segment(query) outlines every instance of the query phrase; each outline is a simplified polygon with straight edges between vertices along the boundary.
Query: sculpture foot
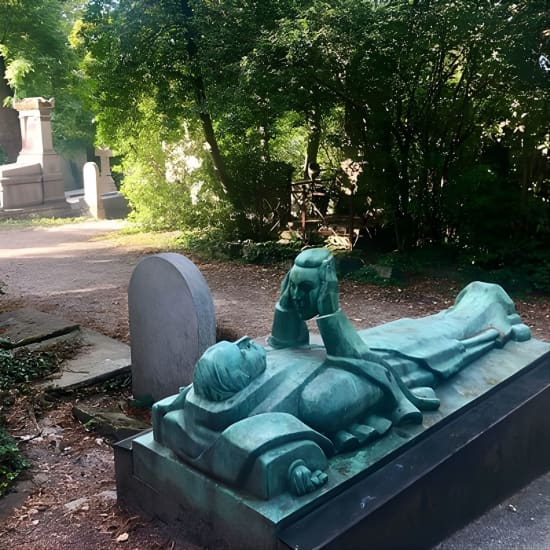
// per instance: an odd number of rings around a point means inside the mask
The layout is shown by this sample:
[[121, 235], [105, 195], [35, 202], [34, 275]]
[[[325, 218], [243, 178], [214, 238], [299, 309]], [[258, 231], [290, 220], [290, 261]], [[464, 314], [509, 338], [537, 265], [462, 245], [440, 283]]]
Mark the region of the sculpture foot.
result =
[[339, 431], [332, 435], [331, 439], [333, 443], [337, 454], [349, 452], [356, 450], [359, 446], [359, 441], [357, 437], [347, 431], [343, 430], [339, 430]]
[[416, 404], [421, 410], [437, 410], [440, 405], [440, 399], [436, 395], [432, 387], [427, 386], [425, 387], [419, 387], [410, 389], [411, 394], [419, 400]]
[[511, 331], [511, 336], [512, 340], [519, 342], [528, 341], [531, 337], [531, 332], [528, 326], [522, 323], [512, 326]]
[[422, 424], [423, 416], [420, 410], [408, 400], [401, 400], [392, 413], [392, 421], [396, 426], [406, 424]]
[[363, 423], [374, 428], [378, 435], [382, 436], [388, 432], [392, 426], [392, 422], [387, 418], [375, 414], [371, 414], [365, 419]]
[[290, 466], [288, 472], [288, 476], [290, 487], [290, 491], [295, 495], [300, 496], [312, 492], [326, 483], [328, 479], [328, 475], [320, 470], [312, 472], [303, 460], [300, 459], [293, 462]]
[[349, 433], [356, 437], [360, 446], [364, 445], [378, 438], [379, 436], [376, 430], [372, 427], [368, 425], [364, 424], [355, 423], [349, 427]]

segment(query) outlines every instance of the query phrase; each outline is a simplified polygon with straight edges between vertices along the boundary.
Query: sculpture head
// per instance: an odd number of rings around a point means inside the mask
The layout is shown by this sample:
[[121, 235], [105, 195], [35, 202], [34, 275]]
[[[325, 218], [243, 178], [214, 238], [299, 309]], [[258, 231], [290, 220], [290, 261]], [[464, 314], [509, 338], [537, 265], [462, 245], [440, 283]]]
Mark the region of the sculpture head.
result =
[[264, 348], [246, 336], [234, 342], [221, 341], [207, 349], [197, 363], [194, 373], [193, 386], [196, 394], [211, 401], [222, 401], [229, 398], [244, 388], [266, 369], [266, 353]]
[[[330, 271], [335, 274], [335, 265], [334, 258], [328, 250], [323, 248], [306, 249], [296, 257], [294, 264], [289, 273], [288, 283], [290, 296], [293, 302], [299, 317], [304, 320], [310, 319], [319, 314], [319, 300], [321, 291], [326, 280], [326, 274]], [[337, 287], [332, 289], [333, 283], [331, 280], [331, 287], [328, 291], [337, 292]]]

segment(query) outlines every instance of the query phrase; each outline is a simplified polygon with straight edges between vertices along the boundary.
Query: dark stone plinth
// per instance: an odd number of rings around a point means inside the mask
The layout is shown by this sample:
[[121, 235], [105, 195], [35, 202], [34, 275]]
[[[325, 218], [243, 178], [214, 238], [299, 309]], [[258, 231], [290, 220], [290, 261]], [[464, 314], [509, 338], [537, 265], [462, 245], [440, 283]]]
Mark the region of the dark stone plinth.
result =
[[536, 477], [550, 470], [550, 353], [547, 353], [513, 377], [467, 407], [448, 418], [414, 444], [328, 502], [280, 532], [279, 537], [288, 547], [302, 550], [314, 548], [364, 548], [367, 540], [369, 548], [428, 548], [467, 523]]
[[125, 219], [130, 212], [128, 201], [122, 194], [115, 192], [102, 194], [101, 198], [105, 212], [105, 219]]
[[126, 440], [115, 447], [115, 462], [119, 502], [150, 517], [158, 517], [171, 526], [177, 536], [213, 547], [268, 549], [294, 548], [425, 548], [439, 540], [550, 467], [550, 345], [532, 340], [523, 344], [511, 343], [461, 371], [448, 387], [442, 386], [437, 390], [442, 399], [441, 410], [426, 414], [423, 426], [393, 429], [392, 433], [362, 451], [332, 458], [328, 467], [329, 482], [319, 491], [297, 498], [286, 494], [267, 501], [253, 499], [205, 475], [175, 458], [171, 451], [153, 441], [151, 432]]

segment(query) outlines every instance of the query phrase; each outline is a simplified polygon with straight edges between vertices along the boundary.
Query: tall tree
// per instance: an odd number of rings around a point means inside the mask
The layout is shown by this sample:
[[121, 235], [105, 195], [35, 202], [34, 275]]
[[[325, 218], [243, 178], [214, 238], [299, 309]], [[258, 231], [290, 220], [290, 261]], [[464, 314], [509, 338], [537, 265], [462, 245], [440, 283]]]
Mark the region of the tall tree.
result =
[[[74, 59], [67, 39], [71, 24], [71, 10], [83, 2], [57, 0], [0, 0], [0, 125], [4, 136], [19, 135], [19, 126], [16, 113], [6, 105], [11, 98], [19, 98], [33, 96], [53, 97], [66, 88], [74, 65]], [[20, 147], [20, 142], [17, 147], [11, 147], [9, 158], [13, 160]]]
[[86, 66], [87, 73], [95, 83], [94, 103], [99, 113], [98, 120], [101, 132], [107, 137], [115, 137], [118, 127], [126, 120], [139, 118], [139, 105], [145, 97], [154, 97], [159, 114], [166, 117], [166, 125], [179, 125], [183, 115], [196, 118], [200, 121], [211, 155], [221, 189], [225, 192], [230, 185], [224, 159], [220, 151], [211, 116], [200, 61], [192, 5], [186, 0], [164, 0], [154, 3], [145, 1], [129, 2], [120, 2], [113, 0], [92, 0], [89, 4], [80, 33], [91, 55]]

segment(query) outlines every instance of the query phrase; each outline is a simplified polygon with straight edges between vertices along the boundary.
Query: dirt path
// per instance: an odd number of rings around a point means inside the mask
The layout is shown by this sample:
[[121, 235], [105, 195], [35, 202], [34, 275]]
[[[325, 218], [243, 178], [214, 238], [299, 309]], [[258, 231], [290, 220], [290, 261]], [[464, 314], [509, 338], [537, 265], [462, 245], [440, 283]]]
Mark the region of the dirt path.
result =
[[[116, 506], [112, 451], [107, 443], [75, 421], [71, 414], [71, 400], [54, 403], [18, 402], [11, 415], [10, 426], [13, 434], [27, 441], [22, 446], [33, 462], [33, 483], [31, 496], [0, 523], [0, 550], [97, 549], [107, 550], [123, 548], [156, 549], [198, 548], [192, 541], [181, 547], [172, 543], [170, 533], [164, 528], [127, 515]], [[119, 221], [81, 223], [55, 227], [0, 229], [0, 280], [6, 284], [6, 296], [0, 296], [0, 311], [27, 305], [46, 312], [53, 312], [122, 341], [128, 341], [127, 288], [131, 273], [137, 263], [150, 249], [122, 247], [100, 236], [121, 228]], [[245, 335], [258, 337], [269, 333], [273, 309], [285, 270], [284, 266], [271, 267], [247, 266], [236, 263], [196, 262], [208, 282], [215, 302], [219, 336], [230, 338]], [[364, 328], [406, 316], [422, 316], [449, 306], [460, 289], [455, 282], [445, 279], [429, 279], [403, 288], [363, 285], [345, 281], [341, 285], [341, 305], [356, 325]], [[550, 297], [531, 297], [515, 300], [518, 310], [537, 338], [550, 341]]]

